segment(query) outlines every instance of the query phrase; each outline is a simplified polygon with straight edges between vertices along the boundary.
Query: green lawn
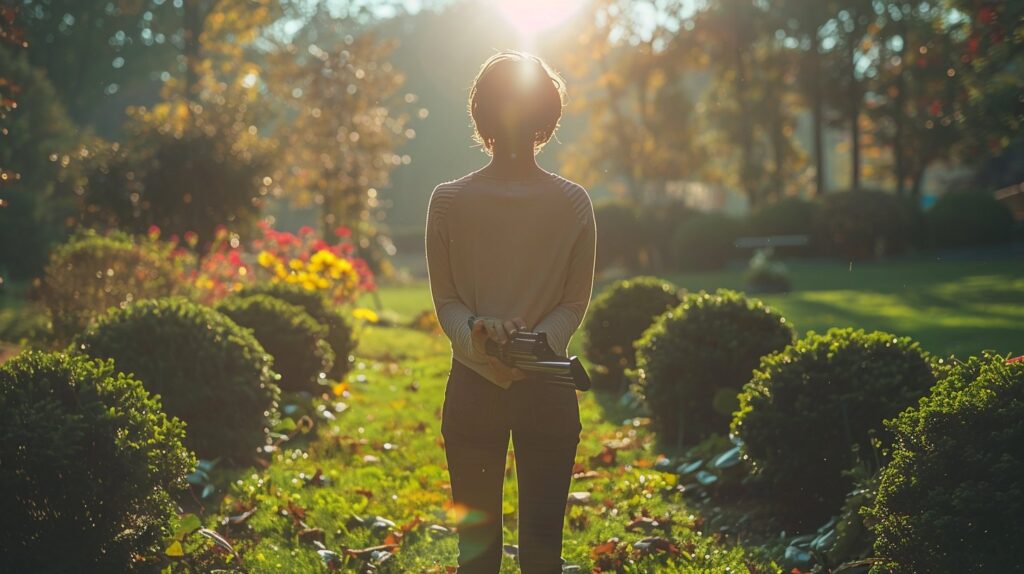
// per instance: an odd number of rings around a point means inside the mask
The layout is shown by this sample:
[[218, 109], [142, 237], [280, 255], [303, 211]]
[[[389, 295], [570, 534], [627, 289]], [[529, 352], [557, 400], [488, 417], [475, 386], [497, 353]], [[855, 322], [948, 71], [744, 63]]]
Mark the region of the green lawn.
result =
[[[1024, 354], [1024, 263], [1024, 259], [1007, 258], [976, 261], [948, 261], [918, 258], [879, 263], [834, 264], [830, 263], [796, 263], [791, 265], [791, 277], [795, 290], [791, 294], [762, 296], [766, 302], [778, 308], [802, 332], [847, 326], [886, 331], [915, 338], [929, 351], [940, 354], [972, 354], [987, 348], [1006, 353]], [[407, 317], [431, 306], [428, 288], [424, 283], [399, 287], [382, 287], [380, 297], [385, 306]], [[692, 290], [723, 288], [743, 290], [743, 271], [673, 274], [666, 277], [682, 287]], [[580, 339], [576, 336], [572, 344], [578, 353]]]
[[[211, 499], [223, 498], [206, 512], [202, 522], [226, 535], [249, 573], [303, 573], [324, 571], [312, 539], [343, 557], [338, 570], [355, 573], [368, 559], [350, 555], [366, 548], [377, 548], [380, 572], [445, 573], [454, 562], [456, 550], [447, 474], [440, 432], [440, 413], [450, 358], [444, 337], [400, 328], [371, 327], [362, 333], [357, 369], [350, 375], [347, 390], [328, 400], [316, 400], [312, 407], [299, 405], [292, 419], [308, 413], [314, 422], [311, 432], [283, 444], [267, 469], [219, 470], [217, 493]], [[656, 471], [652, 436], [643, 424], [608, 419], [595, 394], [580, 395], [584, 431], [577, 458], [577, 474], [572, 487], [578, 503], [570, 504], [565, 527], [564, 558], [589, 573], [599, 561], [625, 560], [620, 573], [704, 573], [708, 572], [781, 573], [780, 569], [753, 550], [735, 546], [701, 526], [701, 519], [685, 501], [674, 474]], [[506, 545], [517, 543], [515, 458], [510, 454], [506, 476], [504, 517]], [[505, 573], [519, 572], [508, 555], [501, 570]], [[646, 547], [638, 541], [659, 538]], [[289, 413], [291, 400], [284, 400], [284, 410]], [[601, 545], [614, 537], [618, 543]]]

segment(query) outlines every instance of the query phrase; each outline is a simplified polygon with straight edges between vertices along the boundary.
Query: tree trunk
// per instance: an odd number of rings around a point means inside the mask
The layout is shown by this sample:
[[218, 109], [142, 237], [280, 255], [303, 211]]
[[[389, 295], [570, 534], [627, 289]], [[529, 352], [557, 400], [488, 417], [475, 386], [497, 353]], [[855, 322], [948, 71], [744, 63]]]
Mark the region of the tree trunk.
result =
[[192, 101], [198, 90], [198, 70], [200, 55], [200, 38], [202, 30], [204, 16], [203, 15], [202, 0], [185, 0], [183, 7], [183, 28], [184, 46], [183, 50], [186, 63], [185, 80], [185, 95], [188, 100]]
[[815, 163], [815, 184], [814, 195], [820, 195], [826, 192], [825, 172], [826, 164], [824, 153], [823, 112], [823, 95], [820, 81], [821, 67], [818, 28], [811, 31], [811, 46], [809, 54], [810, 62], [810, 69], [813, 131], [813, 151]]
[[906, 27], [900, 20], [898, 32], [902, 40], [899, 54], [900, 64], [899, 71], [896, 78], [896, 95], [893, 105], [893, 119], [895, 126], [895, 130], [893, 142], [894, 168], [898, 195], [903, 196], [906, 192], [905, 186], [906, 174], [905, 154], [903, 148], [904, 144], [906, 92], [906, 60], [908, 39], [906, 35]]
[[772, 176], [773, 186], [773, 190], [776, 200], [780, 199], [784, 196], [785, 178], [786, 144], [784, 130], [784, 121], [783, 116], [784, 112], [780, 107], [773, 112], [773, 117], [771, 123], [771, 136], [773, 156], [773, 172]]
[[741, 150], [740, 180], [751, 206], [755, 208], [760, 202], [754, 181], [753, 156], [753, 144], [752, 123], [747, 96], [747, 74], [742, 45], [746, 30], [740, 25], [743, 21], [739, 6], [735, 3], [734, 7], [733, 46], [735, 95], [739, 111], [739, 135]]
[[849, 82], [849, 107], [848, 112], [849, 116], [851, 140], [851, 189], [855, 191], [859, 190], [861, 186], [860, 128], [859, 123], [861, 96], [858, 83], [855, 75], [856, 71], [855, 58], [855, 48], [852, 36], [848, 43], [847, 63], [850, 67]]

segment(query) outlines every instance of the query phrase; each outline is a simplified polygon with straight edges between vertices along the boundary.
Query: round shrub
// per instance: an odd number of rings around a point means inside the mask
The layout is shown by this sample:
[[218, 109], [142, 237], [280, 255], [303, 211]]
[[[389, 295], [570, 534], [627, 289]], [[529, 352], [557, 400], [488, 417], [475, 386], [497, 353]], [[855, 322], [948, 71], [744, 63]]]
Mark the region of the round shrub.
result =
[[596, 266], [598, 270], [619, 266], [634, 269], [638, 264], [640, 250], [642, 249], [645, 238], [636, 207], [630, 203], [622, 200], [599, 200], [593, 204], [596, 224], [601, 231], [596, 245]]
[[1014, 220], [1011, 211], [990, 194], [969, 192], [955, 192], [944, 194], [926, 214], [927, 221], [933, 245], [940, 247], [973, 247], [1007, 243], [1012, 240], [1014, 231]]
[[783, 348], [793, 341], [794, 330], [781, 315], [755, 299], [748, 299], [732, 291], [720, 290], [712, 294], [704, 292], [687, 296], [680, 305], [660, 316], [636, 343], [640, 387], [657, 429], [668, 442], [678, 444], [695, 443], [709, 434], [727, 432], [731, 414], [738, 404], [737, 395], [763, 356]]
[[792, 287], [786, 266], [774, 258], [774, 249], [770, 247], [757, 249], [749, 262], [745, 278], [748, 293], [784, 293], [790, 291]]
[[659, 201], [651, 201], [643, 204], [638, 211], [638, 228], [644, 239], [641, 256], [641, 264], [648, 262], [653, 269], [663, 269], [672, 262], [672, 249], [671, 240], [675, 231], [682, 223], [699, 214], [696, 210], [690, 207], [683, 201], [673, 198]]
[[678, 267], [685, 270], [703, 270], [721, 268], [738, 254], [734, 243], [741, 234], [741, 227], [739, 221], [721, 213], [711, 212], [696, 215], [680, 224], [671, 238], [672, 258]]
[[322, 293], [306, 289], [300, 285], [293, 284], [264, 282], [244, 287], [239, 296], [267, 295], [301, 307], [312, 317], [328, 329], [326, 340], [335, 356], [333, 365], [328, 374], [334, 380], [342, 380], [350, 369], [353, 361], [353, 353], [358, 343], [354, 335], [353, 326], [345, 317]]
[[164, 297], [173, 294], [178, 286], [179, 274], [169, 259], [152, 248], [135, 244], [130, 236], [123, 234], [102, 236], [90, 231], [70, 240], [53, 251], [44, 272], [41, 294], [43, 303], [49, 310], [55, 338], [63, 343], [81, 331], [90, 321], [108, 309], [146, 298]]
[[255, 295], [243, 297], [235, 296], [226, 298], [217, 305], [216, 309], [244, 328], [250, 329], [263, 348], [274, 358], [274, 370], [280, 374], [279, 386], [284, 390], [318, 392], [324, 390], [322, 384], [334, 362], [334, 353], [324, 339], [328, 332], [327, 327], [318, 322], [301, 307], [267, 295]]
[[823, 241], [822, 248], [831, 255], [854, 259], [867, 259], [900, 253], [906, 250], [921, 232], [919, 214], [909, 199], [879, 191], [861, 190], [830, 193], [820, 196], [818, 208], [814, 211], [814, 224], [815, 236]]
[[755, 236], [780, 236], [789, 235], [804, 236], [808, 238], [809, 245], [801, 246], [773, 246], [777, 253], [783, 255], [804, 255], [809, 254], [814, 245], [814, 224], [816, 204], [810, 201], [794, 197], [787, 197], [778, 201], [760, 206], [749, 215], [744, 224], [744, 235]]
[[771, 482], [773, 497], [783, 498], [791, 509], [805, 512], [811, 520], [837, 511], [852, 483], [843, 473], [868, 457], [874, 438], [885, 439], [876, 432], [882, 429], [884, 420], [895, 415], [925, 394], [935, 381], [927, 355], [914, 340], [881, 332], [867, 333], [861, 330], [832, 329], [823, 335], [812, 332], [781, 352], [765, 357], [740, 395], [740, 408], [735, 414], [731, 428], [744, 442], [744, 450], [760, 473]]
[[621, 374], [624, 370], [636, 367], [634, 343], [653, 322], [656, 317], [680, 303], [680, 290], [670, 282], [654, 277], [641, 276], [617, 282], [604, 290], [591, 304], [584, 327], [583, 353], [591, 361], [608, 369], [610, 373]]
[[161, 396], [167, 413], [183, 420], [188, 426], [186, 444], [202, 458], [210, 459], [222, 456], [236, 459], [240, 463], [248, 462], [255, 450], [265, 443], [268, 421], [276, 412], [279, 389], [273, 381], [276, 375], [271, 368], [272, 360], [249, 330], [242, 328], [221, 313], [181, 298], [169, 298], [142, 301], [102, 316], [74, 340], [74, 348], [93, 357], [112, 358], [120, 370], [132, 373], [144, 382], [146, 389]]
[[183, 445], [184, 425], [162, 412], [159, 398], [149, 394], [140, 382], [115, 370], [113, 363], [57, 353], [27, 351], [0, 366], [0, 516], [0, 547], [6, 572], [126, 572], [144, 569], [134, 556], [158, 555], [176, 509], [169, 494], [186, 488], [186, 478], [196, 461]]
[[1020, 521], [1024, 508], [1024, 362], [1007, 363], [1001, 356], [987, 355], [952, 367], [921, 402], [886, 424], [895, 435], [892, 459], [880, 474], [880, 482], [874, 506], [868, 513], [876, 535], [875, 554], [884, 560], [872, 573], [913, 574], [948, 574], [972, 572], [1017, 572], [1024, 561], [1024, 547], [1020, 543]]

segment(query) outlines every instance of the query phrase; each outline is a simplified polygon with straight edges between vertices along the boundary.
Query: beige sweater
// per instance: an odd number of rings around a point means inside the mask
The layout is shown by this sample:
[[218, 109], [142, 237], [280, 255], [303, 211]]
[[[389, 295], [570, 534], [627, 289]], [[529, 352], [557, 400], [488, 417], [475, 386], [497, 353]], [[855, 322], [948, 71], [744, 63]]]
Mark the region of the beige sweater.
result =
[[432, 192], [428, 208], [425, 241], [430, 288], [434, 307], [444, 332], [451, 341], [453, 357], [500, 386], [497, 382], [485, 356], [473, 349], [468, 318], [473, 315], [505, 319], [522, 318], [529, 329], [547, 333], [549, 343], [559, 355], [565, 355], [570, 338], [582, 322], [592, 294], [595, 261], [596, 227], [591, 199], [583, 187], [560, 176], [548, 173], [528, 179], [506, 180], [474, 172], [454, 181], [439, 184]]

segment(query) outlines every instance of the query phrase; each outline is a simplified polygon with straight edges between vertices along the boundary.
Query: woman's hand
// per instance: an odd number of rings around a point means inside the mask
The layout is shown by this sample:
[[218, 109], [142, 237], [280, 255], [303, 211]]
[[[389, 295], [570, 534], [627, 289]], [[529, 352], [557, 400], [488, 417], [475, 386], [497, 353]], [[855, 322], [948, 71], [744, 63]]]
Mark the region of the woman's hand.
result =
[[525, 322], [520, 318], [506, 320], [490, 317], [477, 317], [472, 328], [472, 343], [475, 351], [481, 354], [486, 354], [486, 340], [492, 340], [500, 345], [504, 345], [515, 331], [526, 328]]
[[499, 383], [505, 383], [526, 378], [526, 373], [517, 368], [510, 367], [497, 358], [486, 354], [486, 344], [487, 340], [493, 340], [500, 345], [506, 344], [513, 333], [517, 330], [526, 328], [525, 322], [520, 318], [506, 320], [490, 317], [478, 317], [472, 326], [472, 343], [475, 351], [485, 356], [494, 371]]

